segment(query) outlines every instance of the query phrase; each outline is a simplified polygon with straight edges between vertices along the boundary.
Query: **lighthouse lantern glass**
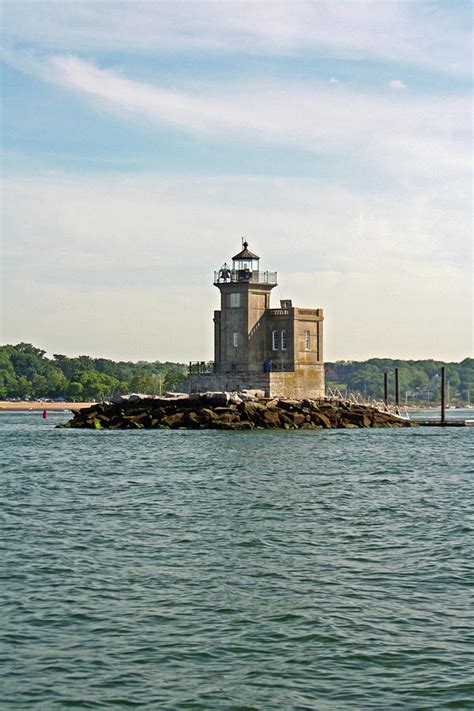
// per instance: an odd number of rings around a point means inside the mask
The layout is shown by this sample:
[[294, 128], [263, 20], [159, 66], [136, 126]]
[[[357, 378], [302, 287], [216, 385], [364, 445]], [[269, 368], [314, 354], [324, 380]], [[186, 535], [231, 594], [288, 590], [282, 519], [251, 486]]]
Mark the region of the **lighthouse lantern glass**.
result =
[[249, 259], [240, 259], [234, 260], [234, 270], [241, 270], [258, 271], [259, 267], [259, 260], [253, 259], [247, 258]]

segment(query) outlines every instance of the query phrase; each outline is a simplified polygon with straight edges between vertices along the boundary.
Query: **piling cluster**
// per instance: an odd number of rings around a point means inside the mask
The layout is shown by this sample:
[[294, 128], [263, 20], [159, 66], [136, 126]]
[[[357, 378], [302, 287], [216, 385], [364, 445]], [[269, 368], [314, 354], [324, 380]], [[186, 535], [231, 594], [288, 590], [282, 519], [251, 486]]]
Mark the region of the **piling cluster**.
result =
[[411, 422], [369, 406], [357, 405], [344, 401], [315, 400], [266, 399], [249, 398], [243, 399], [239, 394], [221, 393], [203, 393], [177, 397], [139, 397], [121, 398], [116, 402], [103, 402], [74, 412], [74, 418], [60, 427], [94, 429], [208, 429], [231, 430], [275, 429], [312, 429], [394, 427], [413, 426]]

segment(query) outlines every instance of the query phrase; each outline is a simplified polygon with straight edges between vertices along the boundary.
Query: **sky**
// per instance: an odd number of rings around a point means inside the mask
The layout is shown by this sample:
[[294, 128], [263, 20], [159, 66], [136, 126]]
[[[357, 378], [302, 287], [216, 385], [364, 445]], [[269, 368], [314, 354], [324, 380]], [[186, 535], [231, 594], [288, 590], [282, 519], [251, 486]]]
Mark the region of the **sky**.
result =
[[359, 360], [372, 357], [431, 358], [459, 361], [473, 353], [472, 286], [472, 5], [464, 0], [391, 2], [383, 0], [166, 2], [135, 0], [2, 0], [2, 343], [31, 342], [51, 354], [88, 355], [129, 360], [205, 360], [213, 358], [212, 315], [220, 304], [212, 273], [239, 251], [243, 235], [265, 268], [279, 272], [271, 306], [289, 297], [295, 306], [325, 309], [325, 360]]

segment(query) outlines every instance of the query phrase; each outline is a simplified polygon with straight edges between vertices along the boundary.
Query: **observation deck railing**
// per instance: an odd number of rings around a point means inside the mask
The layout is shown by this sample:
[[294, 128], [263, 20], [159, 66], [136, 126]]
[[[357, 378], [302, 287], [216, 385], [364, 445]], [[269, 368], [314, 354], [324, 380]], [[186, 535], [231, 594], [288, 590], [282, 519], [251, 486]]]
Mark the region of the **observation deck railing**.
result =
[[272, 272], [266, 271], [262, 272], [257, 270], [239, 270], [223, 269], [214, 272], [214, 284], [237, 283], [248, 283], [277, 284], [277, 272]]
[[215, 363], [212, 361], [189, 361], [189, 374], [211, 374], [215, 373]]
[[217, 364], [211, 361], [193, 361], [189, 362], [188, 370], [190, 374], [208, 375], [218, 373], [228, 375], [226, 374], [233, 374], [243, 373], [255, 375], [266, 374], [273, 372], [294, 372], [294, 364], [292, 360], [287, 360], [274, 358], [270, 360], [268, 370], [264, 370], [264, 363], [254, 363], [250, 365], [248, 362], [238, 362], [221, 364]]

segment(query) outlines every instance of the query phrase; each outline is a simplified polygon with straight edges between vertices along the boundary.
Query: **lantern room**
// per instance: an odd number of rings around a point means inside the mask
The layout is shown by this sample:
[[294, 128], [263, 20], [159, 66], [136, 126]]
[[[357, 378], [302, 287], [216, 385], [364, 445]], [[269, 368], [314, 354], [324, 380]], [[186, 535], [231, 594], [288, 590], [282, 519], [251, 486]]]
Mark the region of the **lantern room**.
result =
[[247, 271], [251, 273], [259, 271], [259, 257], [248, 249], [248, 243], [244, 240], [242, 252], [240, 252], [232, 258], [233, 268], [236, 272]]
[[242, 245], [242, 250], [232, 258], [232, 268], [226, 262], [218, 271], [214, 272], [214, 284], [217, 286], [228, 283], [269, 284], [276, 285], [277, 281], [277, 276], [276, 272], [260, 272], [259, 264], [260, 260], [259, 256], [255, 254], [248, 249], [248, 244], [245, 240]]

